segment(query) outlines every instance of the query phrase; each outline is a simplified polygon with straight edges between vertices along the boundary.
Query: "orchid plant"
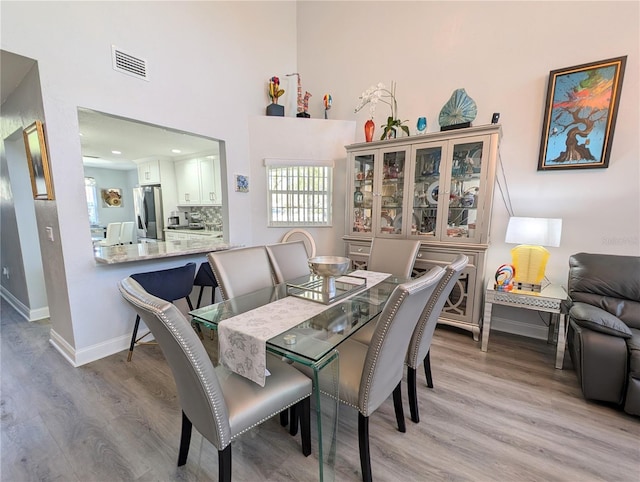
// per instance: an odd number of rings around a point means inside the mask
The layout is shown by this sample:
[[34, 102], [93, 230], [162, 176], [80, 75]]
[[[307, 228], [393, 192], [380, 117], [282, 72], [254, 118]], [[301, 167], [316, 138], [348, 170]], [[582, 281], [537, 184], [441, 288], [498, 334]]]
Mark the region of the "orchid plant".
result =
[[375, 86], [372, 86], [361, 94], [359, 98], [360, 102], [355, 109], [355, 113], [359, 112], [365, 105], [369, 104], [370, 117], [373, 118], [377, 105], [380, 101], [390, 106], [391, 110], [391, 114], [387, 119], [386, 125], [382, 125], [383, 129], [383, 133], [380, 139], [383, 140], [391, 137], [395, 137], [397, 128], [400, 128], [408, 137], [410, 134], [408, 126], [402, 124], [408, 120], [402, 121], [397, 117], [397, 112], [398, 108], [395, 94], [396, 84], [392, 81], [390, 90], [383, 83], [379, 83]]

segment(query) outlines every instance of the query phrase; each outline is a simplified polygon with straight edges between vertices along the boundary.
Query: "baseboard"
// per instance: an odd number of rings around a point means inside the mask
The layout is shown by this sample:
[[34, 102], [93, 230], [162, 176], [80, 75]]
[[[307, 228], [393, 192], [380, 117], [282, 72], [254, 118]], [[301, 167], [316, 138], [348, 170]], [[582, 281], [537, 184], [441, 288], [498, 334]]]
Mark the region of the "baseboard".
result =
[[63, 338], [52, 328], [50, 331], [50, 343], [71, 365], [75, 367], [79, 366], [75, 360], [75, 349]]
[[0, 285], [0, 296], [4, 299], [25, 319], [30, 322], [48, 318], [49, 316], [49, 310], [48, 306], [36, 309], [31, 309], [25, 305], [4, 287]]
[[515, 321], [510, 319], [492, 316], [491, 319], [491, 330], [499, 331], [542, 340], [547, 340], [548, 336], [548, 327], [543, 325], [527, 323], [520, 321]]
[[78, 367], [128, 349], [130, 344], [130, 335], [125, 335], [78, 350], [77, 350], [52, 329], [50, 333], [50, 342], [65, 358], [73, 367]]

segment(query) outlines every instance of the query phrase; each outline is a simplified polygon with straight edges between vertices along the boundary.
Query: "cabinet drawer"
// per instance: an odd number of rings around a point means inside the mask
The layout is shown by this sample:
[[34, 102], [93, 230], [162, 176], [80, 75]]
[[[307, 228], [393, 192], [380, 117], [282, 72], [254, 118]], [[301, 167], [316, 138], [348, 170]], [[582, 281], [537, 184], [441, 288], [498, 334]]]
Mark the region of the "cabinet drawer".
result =
[[370, 251], [370, 243], [349, 243], [347, 249], [347, 257], [368, 258]]
[[449, 264], [461, 253], [466, 255], [469, 259], [469, 265], [477, 266], [477, 253], [473, 252], [457, 251], [435, 251], [432, 249], [423, 247], [419, 251], [416, 260], [415, 266], [425, 269], [435, 266], [439, 266], [444, 267]]

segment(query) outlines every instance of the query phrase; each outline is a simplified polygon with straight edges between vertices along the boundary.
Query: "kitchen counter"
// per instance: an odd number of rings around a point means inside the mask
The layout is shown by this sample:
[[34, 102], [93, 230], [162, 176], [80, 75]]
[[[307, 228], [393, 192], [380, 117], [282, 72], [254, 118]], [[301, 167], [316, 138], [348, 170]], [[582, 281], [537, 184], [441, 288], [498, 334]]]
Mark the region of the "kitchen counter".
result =
[[221, 239], [195, 240], [163, 241], [104, 247], [94, 247], [94, 254], [96, 262], [100, 264], [113, 264], [152, 259], [166, 258], [187, 255], [208, 253], [214, 251], [218, 251], [241, 247], [241, 245], [233, 245], [225, 242]]
[[213, 237], [222, 237], [224, 232], [220, 231], [202, 229], [198, 229], [178, 228], [180, 229], [165, 228], [164, 231], [166, 233], [177, 233], [196, 234], [205, 235]]

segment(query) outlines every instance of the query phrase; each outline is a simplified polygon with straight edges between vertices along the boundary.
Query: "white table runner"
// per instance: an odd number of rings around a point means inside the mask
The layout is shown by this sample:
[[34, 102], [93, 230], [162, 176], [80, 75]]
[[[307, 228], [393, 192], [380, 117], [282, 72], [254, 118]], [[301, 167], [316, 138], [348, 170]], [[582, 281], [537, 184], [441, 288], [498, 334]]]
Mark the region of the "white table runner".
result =
[[[331, 305], [325, 305], [293, 296], [287, 297], [227, 319], [220, 322], [218, 326], [219, 346], [219, 357], [221, 364], [236, 373], [252, 380], [261, 386], [265, 385], [266, 369], [266, 341], [284, 332], [308, 319], [349, 298], [344, 298]], [[390, 276], [390, 274], [361, 270], [357, 270], [346, 276], [357, 276], [367, 278], [367, 288], [374, 286]]]

